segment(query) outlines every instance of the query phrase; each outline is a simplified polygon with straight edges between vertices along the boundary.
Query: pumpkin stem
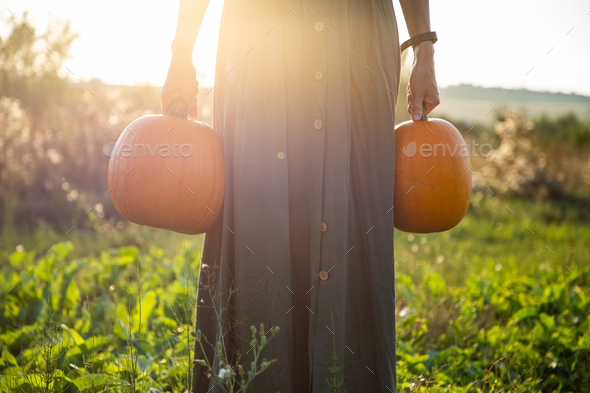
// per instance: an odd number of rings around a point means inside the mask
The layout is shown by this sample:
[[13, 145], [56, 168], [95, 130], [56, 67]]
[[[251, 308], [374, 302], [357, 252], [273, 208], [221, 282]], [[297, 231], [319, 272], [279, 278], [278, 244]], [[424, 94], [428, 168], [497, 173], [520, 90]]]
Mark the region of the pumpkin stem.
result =
[[167, 115], [174, 116], [182, 118], [186, 118], [187, 116], [186, 108], [186, 104], [183, 98], [181, 97], [176, 97], [170, 106], [167, 112]]
[[420, 121], [428, 120], [427, 114], [426, 107], [423, 101], [422, 106], [422, 116], [420, 120], [422, 120]]

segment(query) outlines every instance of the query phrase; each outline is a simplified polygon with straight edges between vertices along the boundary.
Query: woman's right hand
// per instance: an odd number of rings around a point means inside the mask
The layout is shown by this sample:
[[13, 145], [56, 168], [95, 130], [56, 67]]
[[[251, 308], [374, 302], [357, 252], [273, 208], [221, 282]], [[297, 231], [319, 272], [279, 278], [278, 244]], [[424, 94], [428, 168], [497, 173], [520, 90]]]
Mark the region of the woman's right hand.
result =
[[198, 115], [197, 104], [198, 82], [196, 78], [196, 73], [190, 57], [186, 56], [178, 56], [173, 53], [167, 76], [161, 91], [161, 108], [163, 115], [167, 114], [169, 108], [175, 98], [182, 97], [187, 105], [187, 114], [194, 118]]

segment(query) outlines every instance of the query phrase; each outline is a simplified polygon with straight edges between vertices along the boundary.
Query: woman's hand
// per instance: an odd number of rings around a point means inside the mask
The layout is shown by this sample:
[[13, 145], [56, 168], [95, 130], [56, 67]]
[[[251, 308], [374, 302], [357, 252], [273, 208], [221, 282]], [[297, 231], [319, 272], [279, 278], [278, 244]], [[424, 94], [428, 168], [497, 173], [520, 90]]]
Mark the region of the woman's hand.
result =
[[161, 91], [161, 108], [163, 114], [167, 114], [169, 108], [175, 98], [182, 97], [186, 103], [187, 113], [192, 117], [196, 117], [198, 113], [197, 106], [198, 80], [197, 82], [195, 69], [189, 56], [180, 56], [173, 53], [167, 76], [163, 87]]
[[414, 54], [414, 59], [407, 89], [408, 112], [411, 114], [413, 122], [421, 119], [424, 105], [426, 109], [426, 114], [429, 114], [435, 107], [439, 105], [440, 101], [435, 74], [433, 57], [434, 53], [432, 42], [428, 41], [419, 44], [416, 48]]

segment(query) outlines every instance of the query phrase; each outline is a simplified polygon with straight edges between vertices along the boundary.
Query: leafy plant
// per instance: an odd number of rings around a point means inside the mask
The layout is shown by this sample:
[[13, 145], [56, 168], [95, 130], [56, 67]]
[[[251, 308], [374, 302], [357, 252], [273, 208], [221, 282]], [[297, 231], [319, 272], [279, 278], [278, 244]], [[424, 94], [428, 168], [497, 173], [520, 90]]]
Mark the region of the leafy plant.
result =
[[[207, 367], [206, 375], [208, 379], [213, 378], [224, 392], [247, 392], [254, 379], [261, 374], [272, 364], [276, 363], [276, 359], [269, 361], [265, 358], [260, 360], [262, 350], [280, 330], [279, 326], [274, 326], [266, 332], [262, 322], [259, 328], [259, 335], [257, 339], [255, 326], [250, 326], [251, 340], [240, 335], [239, 328], [247, 326], [246, 316], [239, 320], [234, 316], [228, 320], [226, 326], [222, 325], [223, 316], [232, 308], [245, 311], [246, 307], [239, 302], [240, 293], [230, 278], [229, 290], [225, 293], [215, 288], [216, 276], [220, 268], [218, 264], [211, 266], [204, 263], [200, 273], [199, 296], [207, 296], [211, 306], [202, 300], [202, 307], [210, 307], [215, 315], [219, 330], [223, 332], [215, 345], [208, 340], [198, 328], [194, 334], [195, 338], [195, 357], [199, 349], [204, 359], [193, 359], [193, 365]], [[246, 370], [240, 363], [242, 359], [242, 355], [239, 350], [233, 346], [229, 337], [241, 340], [244, 343], [248, 343], [251, 349], [245, 354], [253, 353], [249, 356], [250, 363]], [[214, 350], [214, 359], [208, 359], [207, 354], [203, 346], [203, 340]], [[231, 298], [236, 298], [232, 305]], [[271, 332], [270, 338], [265, 337]], [[219, 369], [216, 375], [215, 369]]]
[[[344, 382], [344, 375], [340, 375], [338, 378], [337, 375], [340, 371], [340, 369], [337, 365], [337, 361], [335, 337], [335, 331], [333, 317], [333, 313], [331, 313], [332, 330], [333, 340], [333, 345], [334, 351], [332, 356], [333, 364], [329, 369], [329, 370], [332, 375], [330, 379], [326, 377], [326, 381], [329, 387], [328, 389], [322, 388], [323, 393], [340, 393], [340, 388]], [[343, 393], [347, 392], [347, 388], [344, 388]]]
[[[590, 273], [587, 263], [590, 247], [579, 239], [590, 238], [590, 224], [579, 218], [577, 205], [561, 205], [548, 200], [534, 202], [518, 199], [501, 200], [489, 193], [486, 197], [475, 193], [466, 217], [453, 231], [424, 235], [395, 232], [396, 283], [397, 389], [401, 392], [486, 392], [508, 390], [523, 392], [582, 392], [590, 383]], [[8, 248], [3, 242], [0, 259], [0, 392], [20, 392], [18, 386], [27, 383], [22, 376], [35, 373], [33, 391], [105, 392], [114, 393], [132, 392], [134, 381], [136, 392], [190, 392], [194, 366], [204, 380], [207, 367], [192, 364], [197, 343], [196, 357], [202, 359], [200, 345], [191, 334], [195, 321], [195, 296], [201, 265], [202, 236], [191, 237], [129, 225], [115, 235], [76, 229], [67, 236], [73, 242], [47, 243], [60, 236], [45, 228], [36, 235], [19, 240], [25, 246]], [[52, 337], [54, 359], [44, 364], [45, 344], [52, 345], [43, 337]], [[257, 331], [258, 372], [269, 348], [260, 349], [261, 338]], [[39, 379], [46, 364], [53, 381], [48, 388]], [[225, 371], [240, 363], [223, 353]], [[239, 368], [233, 368], [228, 376], [236, 372], [234, 390], [240, 389]], [[246, 379], [253, 359], [241, 360]], [[146, 241], [133, 246], [121, 246], [140, 236]], [[219, 378], [219, 365], [207, 351], [213, 368]], [[248, 332], [245, 343], [253, 340]]]
[[[279, 333], [280, 328], [276, 326], [270, 329], [271, 335], [267, 340], [267, 333], [264, 328], [264, 324], [261, 323], [259, 328], [258, 335], [255, 326], [250, 327], [252, 335], [251, 345], [254, 359], [250, 364], [249, 368], [245, 369], [240, 363], [240, 354], [237, 354], [237, 363], [231, 366], [224, 353], [222, 343], [218, 341], [216, 349], [217, 351], [217, 356], [220, 361], [220, 367], [219, 374], [213, 373], [213, 365], [205, 355], [204, 359], [197, 359], [193, 361], [194, 363], [207, 368], [207, 377], [214, 379], [221, 388], [223, 392], [232, 393], [247, 392], [253, 381], [257, 376], [261, 374], [271, 365], [277, 362], [277, 358], [270, 361], [265, 358], [260, 359], [262, 350], [275, 335]], [[202, 334], [200, 330], [197, 330], [194, 336], [201, 349], [202, 353], [206, 353], [203, 346]]]

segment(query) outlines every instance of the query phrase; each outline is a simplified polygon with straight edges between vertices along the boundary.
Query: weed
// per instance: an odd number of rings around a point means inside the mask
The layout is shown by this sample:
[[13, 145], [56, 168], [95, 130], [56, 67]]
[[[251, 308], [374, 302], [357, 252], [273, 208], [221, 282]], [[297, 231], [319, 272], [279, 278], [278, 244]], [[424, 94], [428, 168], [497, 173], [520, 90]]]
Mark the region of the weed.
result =
[[[340, 375], [338, 378], [337, 375], [340, 371], [340, 369], [337, 365], [337, 361], [335, 337], [335, 331], [333, 318], [333, 314], [331, 313], [332, 330], [333, 340], [333, 356], [332, 354], [333, 365], [328, 369], [332, 375], [331, 379], [326, 377], [326, 381], [329, 387], [328, 389], [323, 388], [322, 391], [325, 393], [340, 393], [340, 388], [344, 382], [344, 375]], [[347, 392], [347, 388], [343, 388], [343, 393]]]

